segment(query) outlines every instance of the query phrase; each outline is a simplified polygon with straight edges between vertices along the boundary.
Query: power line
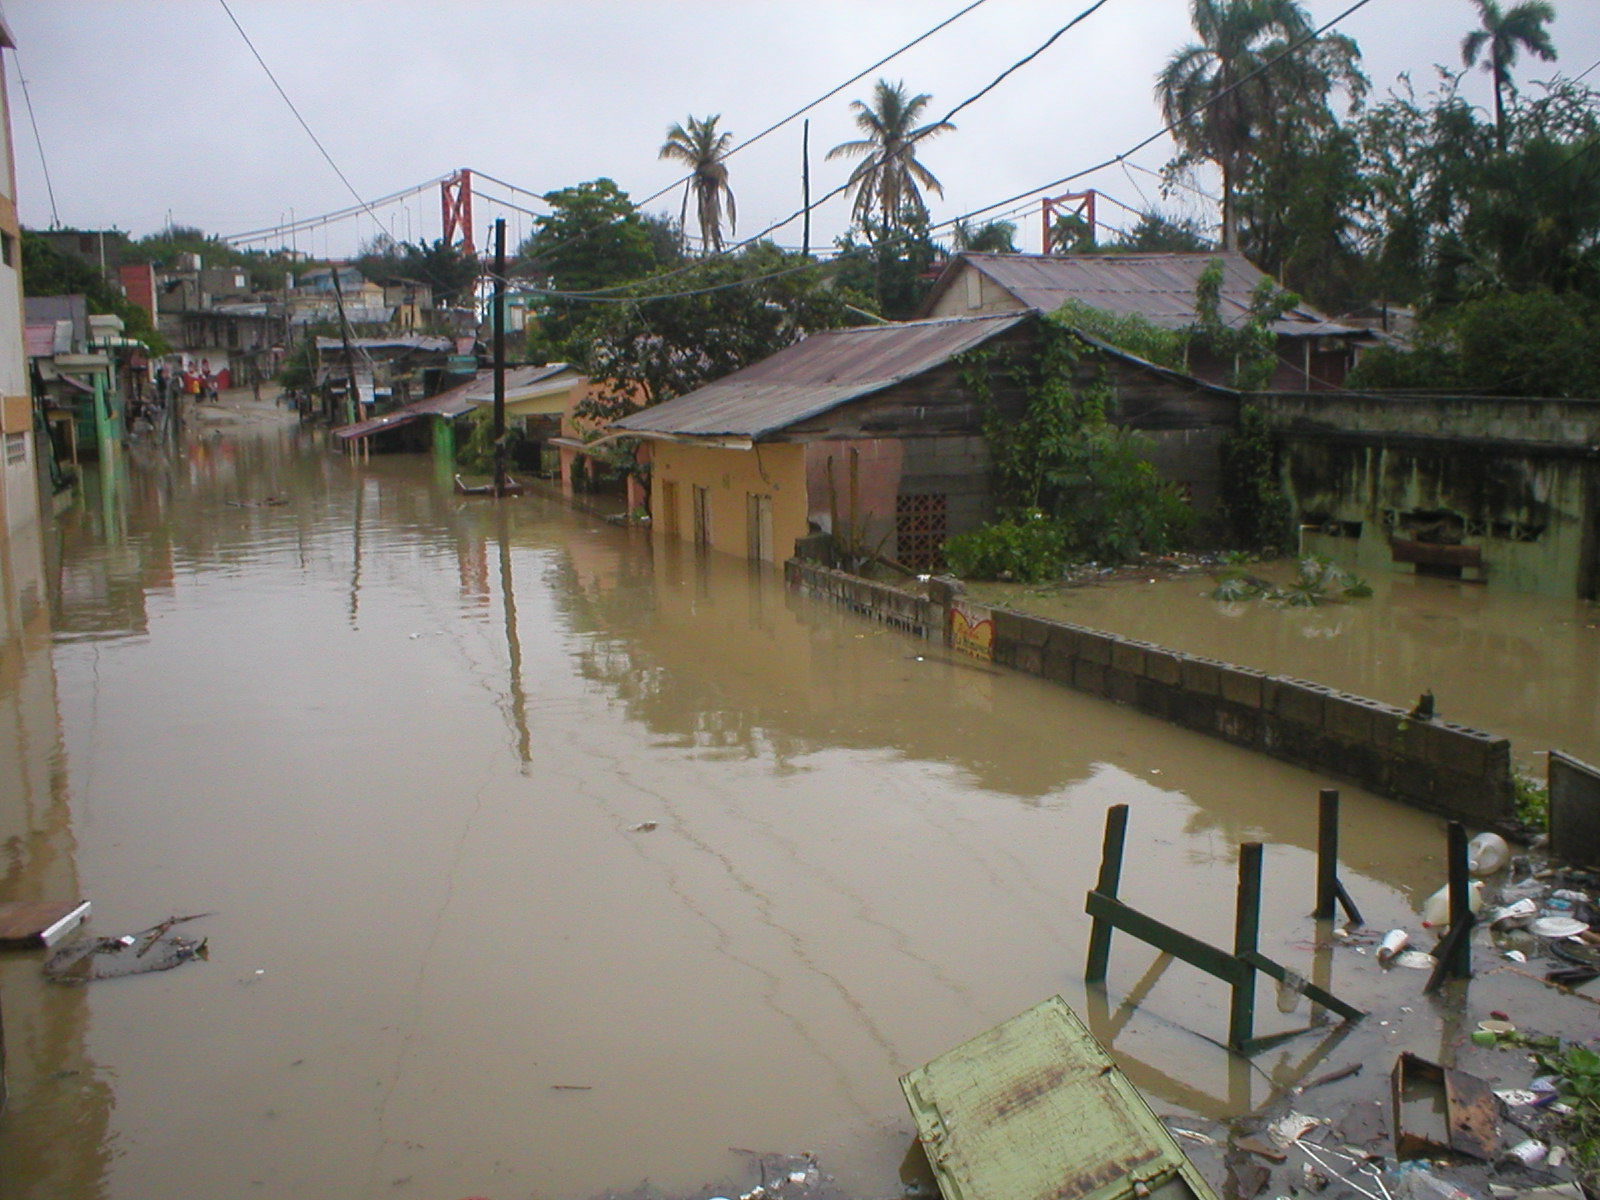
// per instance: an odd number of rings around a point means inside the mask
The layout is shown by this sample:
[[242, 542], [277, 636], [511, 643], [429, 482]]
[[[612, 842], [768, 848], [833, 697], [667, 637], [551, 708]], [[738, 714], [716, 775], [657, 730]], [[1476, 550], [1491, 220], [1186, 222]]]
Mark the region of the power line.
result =
[[1260, 75], [1364, 6], [1372, 0], [1358, 0], [1331, 20], [1293, 42], [1279, 54], [1202, 103], [1182, 114], [1130, 148], [1095, 165], [1069, 174], [1060, 178], [929, 227], [936, 229], [1012, 203], [1038, 192], [1056, 188], [1116, 164], [1153, 143], [1190, 119], [1214, 105], [1231, 93]]
[[445, 175], [378, 198], [321, 215], [246, 231], [238, 234], [224, 236], [222, 240], [229, 242], [244, 242], [257, 241], [314, 228], [319, 228], [345, 218], [358, 215], [364, 211], [372, 216], [372, 209], [377, 206], [396, 202], [420, 193], [449, 179], [451, 175]]
[[[754, 243], [850, 189], [852, 182], [848, 179], [829, 192], [748, 238], [698, 260], [702, 262], [729, 255]], [[959, 111], [990, 91], [1002, 80], [1020, 66], [1031, 60], [1069, 29], [1101, 7], [1108, 0], [1097, 0], [1033, 52], [1010, 67], [993, 81], [956, 106], [951, 112]], [[594, 289], [587, 292], [569, 294], [573, 298], [600, 298], [645, 283], [671, 278], [693, 269], [698, 264], [687, 264], [662, 273], [627, 283]], [[940, 228], [953, 222], [945, 222], [929, 228]], [[981, 212], [998, 206], [992, 205], [976, 211]]]
[[[796, 119], [939, 32], [984, 4], [988, 0], [972, 0], [972, 2], [836, 86], [732, 148], [723, 156], [724, 160], [763, 139], [780, 128]], [[692, 172], [631, 205], [634, 212], [638, 212], [645, 206], [663, 197], [694, 178]], [[574, 245], [591, 236], [595, 231], [587, 230], [549, 248], [544, 253]]]
[[297, 120], [329, 165], [360, 205], [377, 222], [377, 217], [371, 207], [349, 181], [278, 81], [233, 13], [226, 0], [217, 0], [220, 5], [271, 82]]
[[1109, 0], [1097, 0], [1093, 4], [1057, 30], [1043, 43], [1028, 55], [1009, 66], [985, 87], [967, 98], [948, 112], [938, 125], [948, 124], [956, 114], [991, 91], [1010, 75], [1035, 59], [1063, 35], [1103, 6]]
[[17, 74], [24, 96], [36, 142], [52, 211], [52, 228], [60, 228], [60, 222], [47, 160], [38, 127], [26, 78], [22, 70], [19, 56], [13, 47], [13, 56], [17, 65]]

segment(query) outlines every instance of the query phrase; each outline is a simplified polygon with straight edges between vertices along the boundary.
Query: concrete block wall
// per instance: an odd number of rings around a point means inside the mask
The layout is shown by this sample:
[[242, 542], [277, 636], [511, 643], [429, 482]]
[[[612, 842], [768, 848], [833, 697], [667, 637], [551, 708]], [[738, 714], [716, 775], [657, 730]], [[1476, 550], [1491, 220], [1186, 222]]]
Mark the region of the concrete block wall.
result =
[[790, 558], [784, 565], [786, 584], [804, 593], [828, 599], [845, 608], [926, 640], [943, 637], [947, 622], [946, 609], [921, 596], [799, 558]]
[[[1309, 769], [1352, 780], [1370, 791], [1480, 826], [1510, 826], [1514, 810], [1510, 740], [1446, 721], [1418, 719], [1403, 709], [1310, 682], [1200, 657], [1093, 629], [1002, 609], [993, 609], [993, 661]], [[930, 584], [932, 599], [794, 557], [784, 564], [788, 585], [922, 638], [948, 641], [950, 605], [960, 597], [960, 583], [940, 578]]]
[[1302, 680], [1274, 675], [1083, 627], [995, 608], [994, 613], [994, 661], [1138, 709], [1171, 722], [1312, 769], [1351, 779], [1374, 792], [1479, 825], [1505, 824], [1512, 817], [1513, 795], [1509, 740], [1445, 721], [1415, 719], [1406, 710]]

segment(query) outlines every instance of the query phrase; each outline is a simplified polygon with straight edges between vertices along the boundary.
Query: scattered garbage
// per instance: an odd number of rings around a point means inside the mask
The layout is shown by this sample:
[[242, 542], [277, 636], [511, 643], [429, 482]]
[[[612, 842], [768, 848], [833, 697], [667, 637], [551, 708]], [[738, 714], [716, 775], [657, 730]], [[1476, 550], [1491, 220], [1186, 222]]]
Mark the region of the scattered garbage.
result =
[[1398, 1200], [1474, 1200], [1469, 1193], [1437, 1175], [1425, 1165], [1419, 1162], [1406, 1162], [1398, 1165], [1387, 1176], [1390, 1193]]
[[1569, 916], [1557, 915], [1548, 915], [1536, 918], [1528, 926], [1530, 931], [1541, 937], [1556, 939], [1570, 938], [1586, 932], [1589, 928], [1588, 924]]
[[1409, 934], [1403, 929], [1393, 929], [1384, 935], [1376, 951], [1376, 957], [1380, 963], [1388, 964], [1392, 959], [1409, 945]]
[[173, 927], [211, 915], [203, 913], [174, 917], [134, 934], [75, 941], [62, 946], [43, 964], [43, 973], [53, 982], [69, 985], [81, 985], [92, 981], [173, 969], [187, 962], [208, 957], [207, 940], [195, 939], [172, 932]]
[[1468, 842], [1468, 873], [1478, 879], [1494, 874], [1506, 866], [1510, 859], [1510, 849], [1504, 838], [1495, 833], [1486, 831], [1478, 834]]
[[[1421, 909], [1422, 924], [1426, 928], [1445, 926], [1449, 924], [1450, 900], [1448, 883], [1427, 898]], [[1468, 884], [1468, 908], [1474, 914], [1481, 912], [1483, 905], [1484, 884], [1482, 880], [1474, 879]]]
[[1394, 956], [1392, 961], [1394, 965], [1406, 968], [1420, 970], [1431, 970], [1437, 966], [1437, 960], [1434, 955], [1416, 950], [1405, 950]]

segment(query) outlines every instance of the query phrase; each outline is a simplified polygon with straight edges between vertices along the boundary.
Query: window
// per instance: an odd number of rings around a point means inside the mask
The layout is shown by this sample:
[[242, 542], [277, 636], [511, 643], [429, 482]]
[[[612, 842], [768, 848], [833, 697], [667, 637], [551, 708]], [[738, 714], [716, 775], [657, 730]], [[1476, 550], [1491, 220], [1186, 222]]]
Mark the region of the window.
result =
[[903, 565], [919, 572], [927, 572], [942, 567], [942, 548], [946, 535], [946, 495], [942, 493], [899, 494], [896, 500], [897, 557]]

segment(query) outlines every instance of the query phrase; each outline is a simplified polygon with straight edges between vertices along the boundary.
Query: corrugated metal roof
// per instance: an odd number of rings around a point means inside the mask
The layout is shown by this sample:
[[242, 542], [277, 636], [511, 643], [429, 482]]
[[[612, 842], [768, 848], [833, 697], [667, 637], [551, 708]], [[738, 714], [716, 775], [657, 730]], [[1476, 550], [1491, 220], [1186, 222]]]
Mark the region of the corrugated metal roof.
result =
[[[440, 336], [417, 335], [406, 337], [387, 337], [350, 338], [350, 344], [354, 349], [377, 350], [396, 349], [429, 352], [448, 352], [454, 347], [452, 339]], [[315, 340], [318, 351], [343, 349], [344, 340], [338, 337], [318, 336]]]
[[[1222, 261], [1224, 275], [1219, 298], [1219, 317], [1230, 326], [1242, 324], [1248, 314], [1253, 291], [1267, 276], [1238, 252], [1204, 251], [1074, 255], [985, 254], [965, 252], [953, 259], [937, 283], [928, 304], [951, 285], [963, 260], [1029, 307], [1052, 313], [1072, 299], [1117, 316], [1137, 315], [1168, 329], [1184, 328], [1196, 322], [1195, 293], [1199, 278], [1213, 259]], [[1365, 332], [1335, 323], [1309, 306], [1297, 305], [1272, 324], [1274, 332], [1298, 336], [1341, 335]]]
[[[376, 417], [333, 429], [334, 435], [346, 440], [363, 437], [398, 427], [425, 416], [438, 415], [453, 417], [462, 415], [493, 399], [493, 371], [480, 371], [473, 380], [420, 401], [413, 402]], [[514, 368], [506, 372], [507, 392], [572, 369], [568, 364], [558, 363]]]
[[646, 434], [761, 437], [923, 373], [1031, 318], [1031, 314], [1007, 314], [910, 322], [823, 331], [695, 391], [616, 421], [613, 428]]

